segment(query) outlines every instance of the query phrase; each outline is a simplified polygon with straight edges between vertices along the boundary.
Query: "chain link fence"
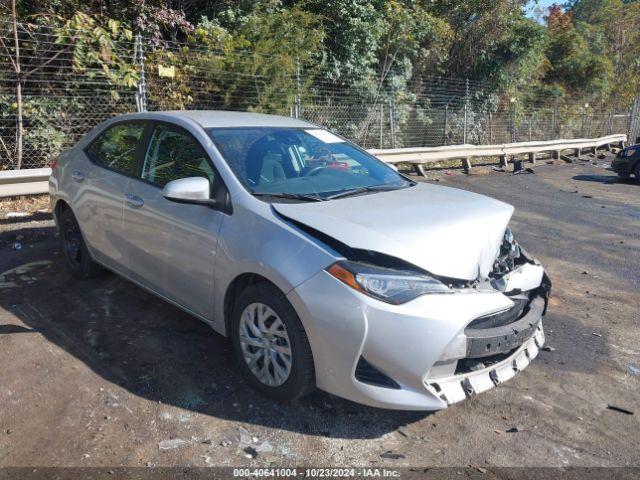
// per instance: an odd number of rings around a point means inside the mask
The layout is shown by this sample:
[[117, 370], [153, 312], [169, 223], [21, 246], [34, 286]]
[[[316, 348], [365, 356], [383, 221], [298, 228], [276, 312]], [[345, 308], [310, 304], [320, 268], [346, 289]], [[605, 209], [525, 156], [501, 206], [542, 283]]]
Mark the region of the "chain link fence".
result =
[[18, 49], [13, 41], [13, 24], [0, 22], [0, 87], [0, 169], [31, 168], [46, 166], [63, 150], [101, 121], [121, 113], [145, 110], [208, 109], [253, 111], [299, 117], [335, 131], [367, 148], [415, 147], [465, 143], [482, 144], [601, 136], [613, 133], [626, 133], [632, 141], [640, 134], [640, 106], [637, 98], [630, 106], [606, 99], [565, 96], [534, 88], [499, 91], [481, 80], [423, 77], [399, 88], [392, 79], [359, 78], [334, 80], [320, 67], [299, 67], [292, 74], [275, 68], [270, 76], [254, 73], [255, 52], [231, 55], [198, 44], [169, 42], [154, 44], [142, 37], [107, 39], [95, 32], [71, 31], [44, 25], [21, 24], [17, 25]]

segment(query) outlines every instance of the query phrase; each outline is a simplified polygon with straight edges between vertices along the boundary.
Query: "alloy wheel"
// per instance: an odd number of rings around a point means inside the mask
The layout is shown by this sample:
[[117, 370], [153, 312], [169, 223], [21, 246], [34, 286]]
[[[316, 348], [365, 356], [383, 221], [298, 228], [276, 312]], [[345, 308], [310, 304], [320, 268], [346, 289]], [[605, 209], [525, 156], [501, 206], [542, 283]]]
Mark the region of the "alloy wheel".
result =
[[273, 309], [262, 303], [251, 303], [242, 311], [239, 327], [239, 339], [244, 360], [254, 376], [264, 384], [271, 387], [278, 387], [285, 383], [291, 373], [292, 363], [292, 354], [290, 341], [283, 321]]

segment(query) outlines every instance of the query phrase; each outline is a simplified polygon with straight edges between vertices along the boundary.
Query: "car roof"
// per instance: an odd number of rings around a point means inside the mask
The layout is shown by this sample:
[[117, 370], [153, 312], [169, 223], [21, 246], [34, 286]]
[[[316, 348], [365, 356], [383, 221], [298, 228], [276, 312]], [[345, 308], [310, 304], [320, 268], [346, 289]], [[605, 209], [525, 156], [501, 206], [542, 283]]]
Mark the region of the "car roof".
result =
[[204, 128], [225, 127], [278, 127], [317, 128], [317, 125], [290, 117], [257, 113], [214, 110], [187, 110], [183, 111], [166, 111], [146, 112], [139, 114], [127, 115], [133, 117], [140, 115], [149, 118], [158, 117], [158, 119], [166, 119], [167, 116], [177, 118], [187, 118], [194, 121]]

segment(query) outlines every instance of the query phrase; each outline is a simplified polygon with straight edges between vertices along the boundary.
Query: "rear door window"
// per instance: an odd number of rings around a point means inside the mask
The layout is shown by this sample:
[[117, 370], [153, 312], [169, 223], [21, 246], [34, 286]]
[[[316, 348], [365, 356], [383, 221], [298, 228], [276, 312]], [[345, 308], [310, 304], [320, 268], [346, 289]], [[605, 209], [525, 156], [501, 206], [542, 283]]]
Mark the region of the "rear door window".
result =
[[132, 175], [136, 157], [136, 152], [145, 127], [144, 122], [133, 122], [129, 123], [119, 123], [108, 128], [94, 141], [90, 144], [86, 151], [90, 159], [98, 165], [127, 175]]

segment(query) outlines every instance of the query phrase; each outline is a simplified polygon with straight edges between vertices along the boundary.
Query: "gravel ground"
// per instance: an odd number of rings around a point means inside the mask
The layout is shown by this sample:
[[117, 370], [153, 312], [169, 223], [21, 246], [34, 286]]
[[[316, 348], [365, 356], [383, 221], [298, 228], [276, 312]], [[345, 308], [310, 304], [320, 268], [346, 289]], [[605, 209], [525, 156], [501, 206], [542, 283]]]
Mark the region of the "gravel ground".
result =
[[[526, 370], [504, 385], [437, 413], [396, 412], [365, 407], [319, 392], [288, 406], [262, 398], [241, 381], [226, 340], [201, 323], [113, 274], [79, 282], [65, 273], [51, 216], [41, 211], [24, 218], [3, 218], [11, 206], [0, 203], [0, 318], [0, 466], [280, 466], [284, 465], [381, 466], [473, 466], [482, 469], [497, 466], [626, 466], [640, 464], [639, 394], [640, 338], [638, 306], [640, 286], [640, 186], [620, 181], [600, 165], [577, 164], [536, 166], [536, 174], [435, 175], [432, 181], [493, 196], [516, 206], [512, 227], [521, 243], [545, 265], [554, 284], [549, 312], [545, 320], [548, 346]], [[606, 408], [610, 403], [636, 412], [629, 415]]]

